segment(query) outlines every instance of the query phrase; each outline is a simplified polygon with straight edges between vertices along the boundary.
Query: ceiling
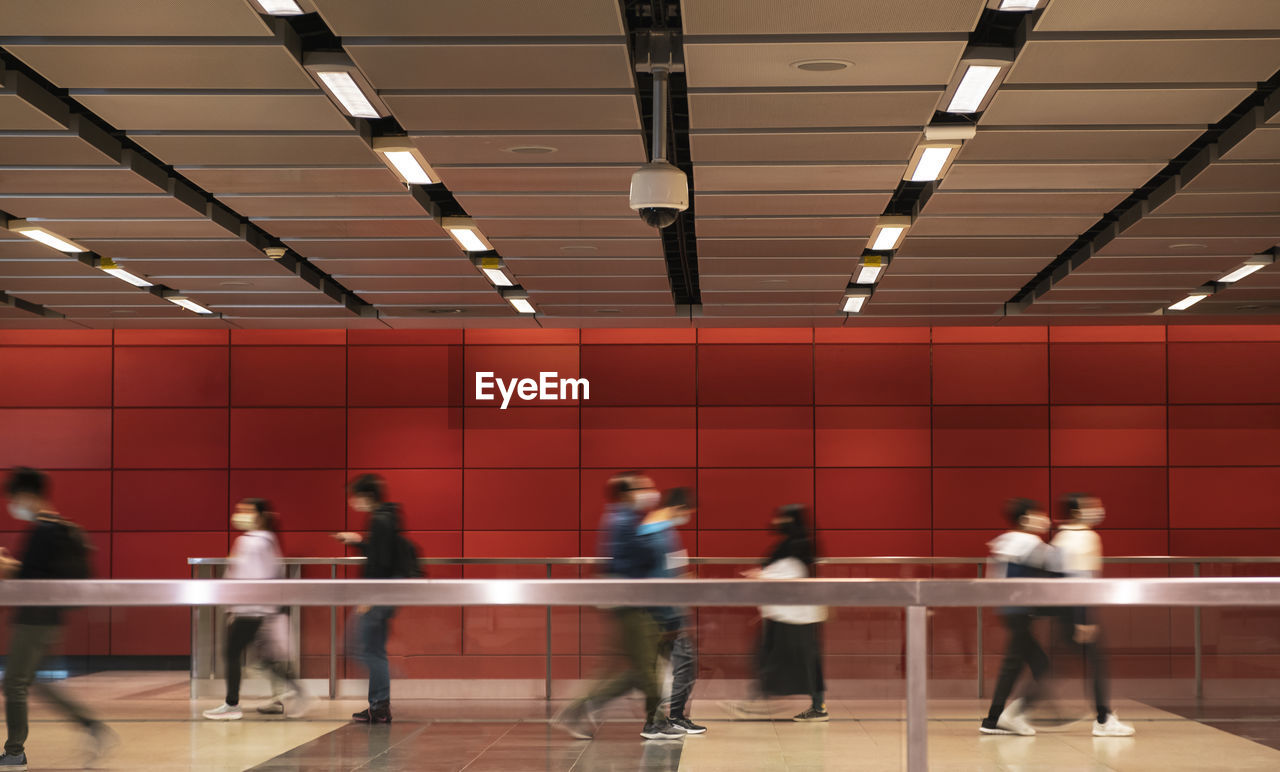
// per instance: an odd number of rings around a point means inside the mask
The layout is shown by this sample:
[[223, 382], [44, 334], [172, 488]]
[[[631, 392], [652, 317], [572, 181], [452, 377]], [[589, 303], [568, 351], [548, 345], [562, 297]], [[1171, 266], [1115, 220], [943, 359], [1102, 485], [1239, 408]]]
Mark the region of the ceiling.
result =
[[[669, 278], [670, 245], [628, 209], [629, 176], [648, 156], [624, 7], [616, 0], [299, 0], [311, 22], [261, 16], [250, 0], [0, 0], [0, 217], [27, 219], [215, 312], [199, 316], [69, 256], [0, 227], [0, 327], [330, 327], [980, 324], [1160, 317], [1165, 307], [1280, 243], [1280, 96], [1272, 92], [1280, 65], [1280, 4], [1272, 0], [1049, 0], [951, 168], [929, 193], [861, 314], [842, 314], [843, 297], [878, 218], [896, 205], [909, 160], [953, 81], [988, 0], [815, 0], [800, 7], [775, 0], [681, 0], [683, 47], [700, 306], [676, 305]], [[329, 31], [388, 106], [390, 119], [348, 119], [303, 67], [304, 29]], [[475, 220], [539, 313], [517, 314], [444, 231], [426, 201], [442, 196]], [[1178, 318], [1280, 318], [1280, 265], [1219, 290]], [[444, 192], [414, 194], [380, 160], [370, 142], [392, 119], [439, 175]], [[809, 71], [794, 66], [806, 60], [843, 60], [844, 69]], [[264, 244], [288, 246], [289, 260], [267, 258]], [[1233, 111], [1253, 97], [1259, 105], [1241, 122]]]

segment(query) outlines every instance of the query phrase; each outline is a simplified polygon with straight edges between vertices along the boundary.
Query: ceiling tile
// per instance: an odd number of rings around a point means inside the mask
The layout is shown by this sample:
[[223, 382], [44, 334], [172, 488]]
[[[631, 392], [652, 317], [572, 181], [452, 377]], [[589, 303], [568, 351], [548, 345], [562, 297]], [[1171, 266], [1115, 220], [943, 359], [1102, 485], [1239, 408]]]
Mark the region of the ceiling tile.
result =
[[999, 89], [981, 118], [985, 125], [1024, 125], [1157, 124], [1206, 126], [1217, 122], [1254, 90], [1250, 88], [1172, 88], [1058, 89], [1010, 87]]
[[690, 92], [689, 101], [692, 129], [823, 128], [840, 128], [862, 126], [922, 126], [930, 120], [942, 90], [933, 88], [913, 91], [830, 91], [813, 93], [780, 91], [743, 93], [735, 92]]

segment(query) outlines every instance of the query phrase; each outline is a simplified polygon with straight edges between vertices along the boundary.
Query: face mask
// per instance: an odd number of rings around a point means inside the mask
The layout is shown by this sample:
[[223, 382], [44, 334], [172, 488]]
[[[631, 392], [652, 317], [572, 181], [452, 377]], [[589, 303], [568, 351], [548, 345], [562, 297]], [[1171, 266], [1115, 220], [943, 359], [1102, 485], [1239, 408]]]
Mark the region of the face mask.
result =
[[636, 510], [642, 512], [647, 512], [653, 510], [660, 502], [660, 495], [658, 491], [654, 490], [643, 490], [636, 493], [633, 498], [633, 505]]
[[682, 526], [686, 524], [690, 521], [690, 510], [686, 508], [681, 508], [677, 510], [677, 514], [670, 519], [677, 526]]
[[1090, 526], [1095, 526], [1101, 523], [1105, 517], [1105, 509], [1102, 507], [1091, 507], [1079, 510], [1076, 519], [1081, 523]]
[[257, 523], [257, 518], [254, 514], [237, 512], [232, 515], [231, 520], [232, 526], [238, 530], [245, 531], [255, 530]]
[[8, 505], [8, 510], [12, 517], [18, 520], [28, 522], [36, 520], [36, 512], [29, 508], [10, 501]]
[[1043, 534], [1048, 532], [1052, 523], [1045, 514], [1026, 514], [1020, 520], [1023, 530], [1036, 534]]

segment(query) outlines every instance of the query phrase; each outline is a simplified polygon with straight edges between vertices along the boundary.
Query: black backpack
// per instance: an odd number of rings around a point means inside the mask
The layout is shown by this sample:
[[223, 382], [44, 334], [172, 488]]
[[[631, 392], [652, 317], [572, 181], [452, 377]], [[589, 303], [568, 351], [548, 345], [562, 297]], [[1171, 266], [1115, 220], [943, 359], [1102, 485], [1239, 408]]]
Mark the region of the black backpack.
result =
[[65, 579], [89, 579], [92, 574], [90, 556], [92, 548], [83, 529], [75, 523], [60, 518], [55, 524], [58, 543], [56, 564], [51, 567], [55, 577]]
[[419, 560], [419, 552], [416, 544], [401, 532], [397, 532], [396, 557], [396, 565], [395, 576], [399, 578], [419, 578], [424, 577], [425, 573]]

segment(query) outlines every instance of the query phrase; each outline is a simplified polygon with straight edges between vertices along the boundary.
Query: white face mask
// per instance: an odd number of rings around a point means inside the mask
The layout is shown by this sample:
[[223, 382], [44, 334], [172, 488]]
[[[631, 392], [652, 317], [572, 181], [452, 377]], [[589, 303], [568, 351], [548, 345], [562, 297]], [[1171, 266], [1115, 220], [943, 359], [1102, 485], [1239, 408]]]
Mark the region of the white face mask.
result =
[[1048, 532], [1051, 525], [1051, 521], [1046, 515], [1037, 513], [1024, 515], [1020, 520], [1023, 530], [1036, 534], [1043, 534]]
[[661, 496], [659, 492], [655, 490], [644, 490], [636, 493], [633, 498], [633, 505], [636, 510], [640, 512], [648, 512], [657, 507], [661, 500]]
[[1100, 506], [1078, 510], [1077, 517], [1077, 521], [1085, 525], [1091, 526], [1095, 526], [1101, 523], [1105, 518], [1105, 509]]
[[20, 505], [15, 502], [8, 503], [8, 510], [12, 517], [20, 521], [29, 522], [36, 520], [36, 512], [30, 508]]
[[232, 515], [231, 520], [232, 526], [238, 530], [245, 531], [255, 530], [257, 523], [257, 518], [255, 514], [237, 512]]

